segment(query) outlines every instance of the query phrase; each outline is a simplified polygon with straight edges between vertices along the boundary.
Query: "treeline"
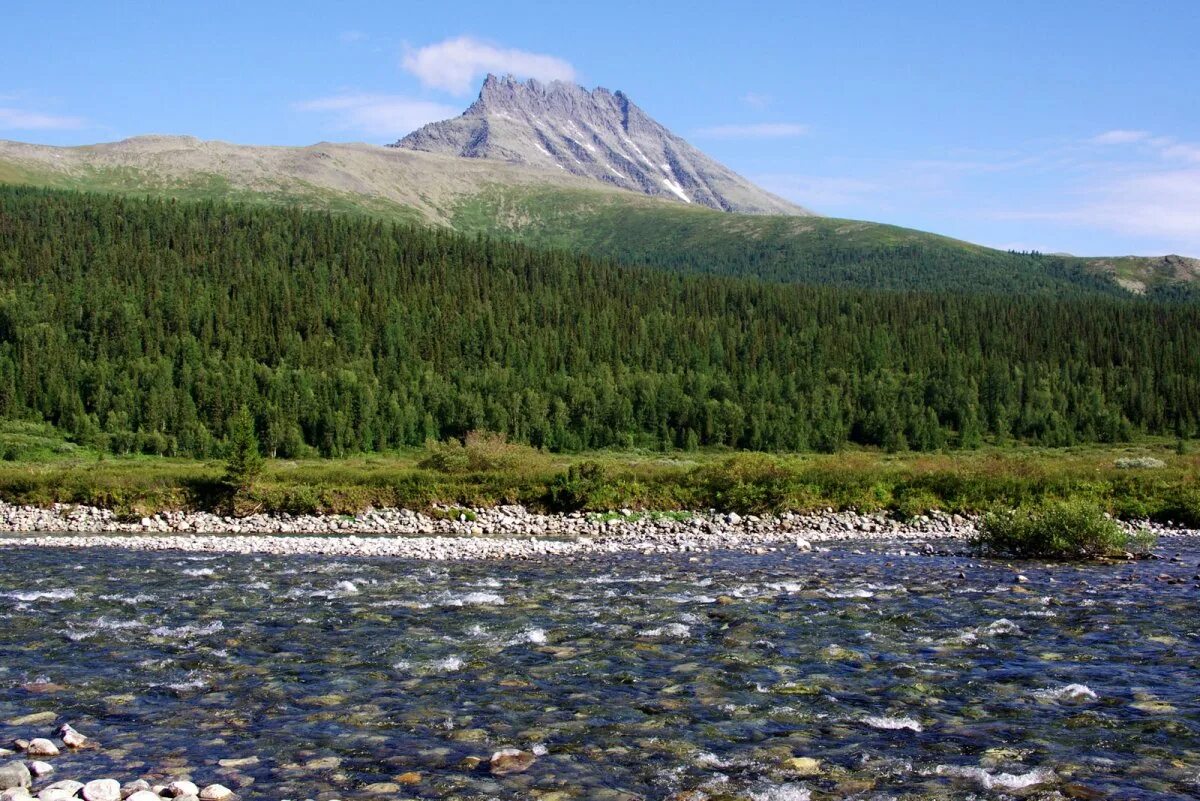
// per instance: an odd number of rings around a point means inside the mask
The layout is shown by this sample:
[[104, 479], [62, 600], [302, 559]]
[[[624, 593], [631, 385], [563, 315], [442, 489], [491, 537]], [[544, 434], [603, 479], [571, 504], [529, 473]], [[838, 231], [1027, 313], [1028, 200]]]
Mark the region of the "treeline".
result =
[[798, 286], [621, 267], [576, 256], [359, 218], [283, 209], [145, 200], [3, 187], [0, 191], [0, 417], [51, 421], [78, 441], [117, 451], [202, 455], [221, 454], [231, 417], [248, 406], [266, 452], [281, 456], [383, 450], [488, 429], [549, 449], [573, 450], [611, 446], [690, 447], [713, 445], [770, 450], [834, 450], [852, 441], [896, 450], [975, 446], [986, 440], [1020, 440], [1054, 445], [1124, 439], [1139, 433], [1192, 435], [1200, 418], [1200, 307], [1117, 300], [862, 291], [822, 286]]

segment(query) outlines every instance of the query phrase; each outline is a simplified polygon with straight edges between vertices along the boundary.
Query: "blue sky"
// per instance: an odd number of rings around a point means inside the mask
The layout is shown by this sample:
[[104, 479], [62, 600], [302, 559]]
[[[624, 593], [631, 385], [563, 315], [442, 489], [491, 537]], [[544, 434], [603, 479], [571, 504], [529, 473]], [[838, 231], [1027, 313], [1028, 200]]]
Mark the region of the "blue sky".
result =
[[1002, 247], [1094, 254], [1200, 252], [1200, 1], [1057, 0], [953, 3], [924, 0], [861, 2], [605, 2], [601, 3], [219, 2], [58, 3], [5, 0], [0, 28], [0, 138], [68, 145], [111, 140], [144, 133], [180, 133], [254, 144], [306, 144], [321, 140], [391, 141], [422, 122], [458, 113], [472, 100], [487, 69], [624, 89], [646, 111], [702, 149], [764, 186], [824, 214], [896, 223]]

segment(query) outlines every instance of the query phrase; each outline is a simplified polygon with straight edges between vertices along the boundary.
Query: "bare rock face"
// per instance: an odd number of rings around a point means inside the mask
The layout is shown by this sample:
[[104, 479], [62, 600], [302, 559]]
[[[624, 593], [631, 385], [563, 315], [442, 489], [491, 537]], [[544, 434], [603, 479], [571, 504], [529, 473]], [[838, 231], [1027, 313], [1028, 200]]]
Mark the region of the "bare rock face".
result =
[[471, 158], [495, 160], [560, 170], [630, 190], [725, 211], [756, 214], [806, 215], [811, 212], [766, 192], [688, 144], [643, 112], [623, 93], [600, 88], [591, 91], [572, 83], [557, 81], [547, 84], [488, 75], [477, 101], [458, 118], [430, 124], [399, 140], [393, 147]]

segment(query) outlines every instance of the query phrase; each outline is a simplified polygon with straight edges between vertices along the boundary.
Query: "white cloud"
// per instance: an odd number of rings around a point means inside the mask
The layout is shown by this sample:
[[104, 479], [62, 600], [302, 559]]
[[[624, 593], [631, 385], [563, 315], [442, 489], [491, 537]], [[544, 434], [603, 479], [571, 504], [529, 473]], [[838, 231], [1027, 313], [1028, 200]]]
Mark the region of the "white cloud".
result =
[[86, 124], [84, 120], [79, 117], [55, 115], [7, 107], [0, 107], [0, 130], [68, 130], [84, 128]]
[[361, 93], [346, 93], [297, 103], [293, 107], [300, 111], [325, 113], [331, 116], [335, 128], [339, 130], [352, 130], [379, 137], [400, 137], [430, 122], [455, 116], [460, 112], [456, 108], [442, 104], [403, 96]]
[[404, 69], [417, 77], [424, 86], [459, 94], [469, 93], [478, 79], [486, 73], [511, 74], [521, 77], [550, 81], [557, 80], [574, 81], [577, 73], [570, 63], [554, 56], [501, 47], [469, 37], [461, 36], [410, 51], [405, 56], [402, 63]]
[[806, 135], [810, 130], [809, 126], [795, 123], [759, 123], [740, 125], [723, 125], [710, 127], [699, 130], [697, 134], [704, 137], [718, 139], [754, 139], [791, 138]]
[[350, 44], [367, 40], [369, 37], [365, 32], [358, 30], [348, 30], [340, 33], [338, 38], [341, 43]]
[[1089, 140], [1092, 144], [1103, 145], [1116, 145], [1138, 143], [1150, 138], [1150, 134], [1146, 131], [1132, 130], [1111, 130], [1098, 135]]
[[1068, 187], [1059, 201], [1039, 209], [999, 212], [996, 219], [1046, 221], [1105, 231], [1114, 231], [1156, 242], [1158, 247], [1183, 250], [1188, 255], [1200, 254], [1200, 165], [1200, 145], [1142, 131], [1111, 131], [1086, 141], [1086, 145], [1138, 145], [1132, 149], [1122, 149], [1101, 160], [1084, 162], [1081, 180]]
[[753, 92], [749, 92], [741, 97], [743, 103], [753, 108], [761, 110], [771, 105], [773, 100], [769, 95]]

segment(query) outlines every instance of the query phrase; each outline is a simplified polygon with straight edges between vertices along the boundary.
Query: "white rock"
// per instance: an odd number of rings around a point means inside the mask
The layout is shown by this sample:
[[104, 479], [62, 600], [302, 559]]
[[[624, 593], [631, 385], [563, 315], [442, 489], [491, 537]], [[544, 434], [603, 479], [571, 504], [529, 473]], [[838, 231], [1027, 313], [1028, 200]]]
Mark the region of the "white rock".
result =
[[39, 778], [46, 776], [53, 772], [54, 770], [53, 766], [46, 762], [42, 761], [31, 761], [28, 765], [30, 771], [33, 776]]
[[125, 798], [125, 801], [161, 801], [161, 797], [148, 790], [138, 790]]
[[167, 787], [165, 794], [170, 797], [178, 797], [191, 795], [196, 797], [199, 793], [199, 787], [191, 781], [183, 780], [171, 782]]
[[27, 755], [37, 757], [57, 756], [60, 752], [57, 746], [49, 740], [44, 738], [37, 738], [31, 740], [26, 750]]
[[235, 795], [232, 790], [220, 784], [213, 784], [207, 786], [200, 791], [199, 798], [203, 801], [223, 801]]
[[82, 796], [85, 801], [121, 801], [121, 788], [119, 783], [112, 779], [99, 779], [86, 783], [82, 790]]

